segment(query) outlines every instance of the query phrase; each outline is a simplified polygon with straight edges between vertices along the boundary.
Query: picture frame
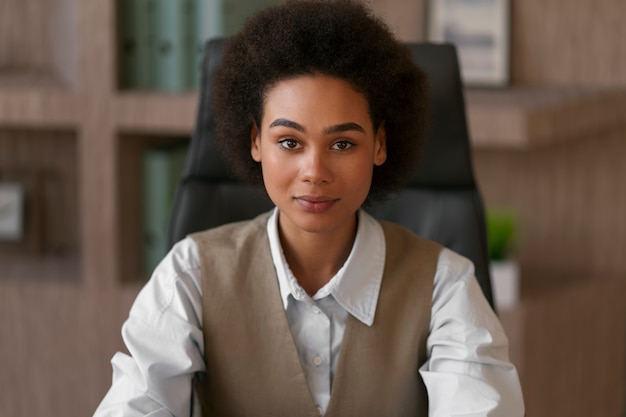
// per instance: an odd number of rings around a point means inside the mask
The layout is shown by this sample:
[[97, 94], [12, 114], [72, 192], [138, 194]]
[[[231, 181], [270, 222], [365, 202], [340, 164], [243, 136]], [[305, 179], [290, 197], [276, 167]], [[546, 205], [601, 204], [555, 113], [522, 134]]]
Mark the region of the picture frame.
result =
[[457, 48], [464, 85], [471, 87], [506, 87], [510, 81], [509, 61], [510, 57], [509, 45], [510, 31], [510, 7], [509, 0], [427, 0], [426, 25], [426, 39], [431, 42], [454, 44]]

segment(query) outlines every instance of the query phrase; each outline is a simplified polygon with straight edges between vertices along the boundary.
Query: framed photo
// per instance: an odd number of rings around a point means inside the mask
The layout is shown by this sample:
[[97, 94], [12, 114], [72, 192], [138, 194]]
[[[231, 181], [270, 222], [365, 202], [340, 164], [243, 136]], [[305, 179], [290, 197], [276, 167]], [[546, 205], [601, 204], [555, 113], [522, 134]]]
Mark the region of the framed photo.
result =
[[427, 7], [427, 39], [432, 42], [444, 42], [456, 45], [460, 61], [462, 77], [465, 85], [470, 86], [506, 86], [509, 82], [509, 39], [510, 25], [509, 0], [428, 0]]

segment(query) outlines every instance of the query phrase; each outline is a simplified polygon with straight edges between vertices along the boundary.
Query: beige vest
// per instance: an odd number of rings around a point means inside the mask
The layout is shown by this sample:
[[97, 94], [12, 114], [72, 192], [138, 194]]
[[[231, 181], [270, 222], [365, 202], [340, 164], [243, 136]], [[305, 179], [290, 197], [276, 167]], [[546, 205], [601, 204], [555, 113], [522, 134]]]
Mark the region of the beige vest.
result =
[[[205, 416], [224, 417], [236, 416], [256, 417], [260, 416], [317, 417], [316, 411], [290, 330], [280, 296], [266, 231], [267, 213], [249, 222], [236, 223], [192, 235], [199, 247], [202, 261], [203, 327], [207, 373], [197, 377], [196, 384]], [[374, 324], [370, 327], [349, 315], [326, 417], [382, 417], [427, 416], [426, 392], [417, 370], [426, 360], [426, 340], [429, 328], [433, 282], [440, 246], [420, 238], [400, 227], [389, 223], [383, 223], [386, 242], [386, 259], [383, 279]]]

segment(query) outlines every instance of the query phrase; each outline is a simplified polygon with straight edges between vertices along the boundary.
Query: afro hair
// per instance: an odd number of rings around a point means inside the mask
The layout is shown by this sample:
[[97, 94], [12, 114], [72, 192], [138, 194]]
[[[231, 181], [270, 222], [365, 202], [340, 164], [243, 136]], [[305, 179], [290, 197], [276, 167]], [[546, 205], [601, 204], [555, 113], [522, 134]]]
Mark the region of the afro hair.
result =
[[413, 61], [409, 49], [395, 38], [386, 25], [361, 3], [351, 0], [328, 1], [322, 0], [306, 0], [287, 2], [261, 11], [248, 20], [244, 28], [227, 41], [221, 66], [217, 71], [212, 94], [212, 107], [215, 114], [217, 141], [240, 178], [253, 183], [262, 183], [261, 166], [250, 157], [250, 134], [253, 123], [261, 124], [265, 93], [274, 85], [283, 80], [316, 73], [343, 79], [364, 95], [368, 103], [371, 118], [375, 129], [384, 123], [387, 139], [387, 160], [383, 165], [375, 167], [368, 200], [382, 200], [399, 189], [410, 176], [416, 167], [423, 141], [423, 128], [426, 120], [427, 80], [423, 72]]

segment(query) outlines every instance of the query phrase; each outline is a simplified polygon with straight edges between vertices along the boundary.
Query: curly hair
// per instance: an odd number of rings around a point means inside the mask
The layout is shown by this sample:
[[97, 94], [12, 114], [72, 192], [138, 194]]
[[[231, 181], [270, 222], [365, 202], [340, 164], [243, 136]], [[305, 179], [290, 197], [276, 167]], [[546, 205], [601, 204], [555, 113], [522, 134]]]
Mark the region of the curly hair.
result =
[[253, 123], [261, 124], [265, 93], [278, 82], [299, 76], [318, 73], [343, 79], [364, 95], [369, 105], [370, 116], [376, 130], [384, 122], [387, 139], [387, 160], [383, 165], [374, 167], [372, 183], [367, 200], [383, 200], [391, 193], [398, 190], [411, 175], [417, 164], [423, 140], [422, 132], [426, 117], [427, 89], [426, 75], [414, 64], [409, 50], [396, 39], [386, 25], [361, 3], [353, 0], [328, 1], [320, 0], [305, 0], [288, 2], [261, 11], [248, 20], [243, 30], [229, 39], [225, 47], [222, 63], [216, 74], [212, 95], [212, 104], [216, 119], [217, 141], [236, 172], [242, 179], [255, 183], [262, 183], [261, 166], [250, 157], [250, 133]]

